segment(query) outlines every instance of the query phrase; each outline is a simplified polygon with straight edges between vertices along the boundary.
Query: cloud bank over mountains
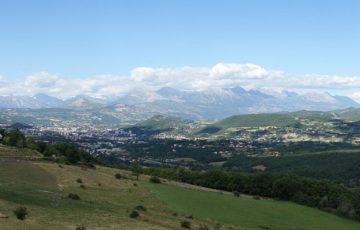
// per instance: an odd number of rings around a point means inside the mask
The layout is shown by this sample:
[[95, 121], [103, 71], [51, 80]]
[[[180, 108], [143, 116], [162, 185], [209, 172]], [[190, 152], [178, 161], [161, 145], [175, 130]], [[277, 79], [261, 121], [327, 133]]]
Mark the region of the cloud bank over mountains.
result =
[[194, 90], [199, 91], [208, 89], [240, 86], [246, 89], [257, 89], [264, 92], [276, 94], [284, 90], [298, 92], [302, 93], [315, 91], [322, 92], [326, 91], [348, 96], [360, 102], [360, 76], [345, 76], [313, 74], [291, 74], [281, 70], [277, 70], [267, 69], [258, 65], [252, 64], [233, 64], [219, 63], [211, 67], [196, 67], [162, 68], [140, 67], [133, 69], [128, 76], [106, 75], [100, 75], [84, 78], [75, 78], [44, 72], [39, 72], [18, 80], [12, 80], [0, 75], [0, 95], [33, 95], [41, 93], [62, 98], [67, 98], [79, 95], [86, 95], [94, 97], [111, 97], [123, 95], [135, 89], [150, 89], [155, 90], [165, 87], [170, 87], [182, 90]]

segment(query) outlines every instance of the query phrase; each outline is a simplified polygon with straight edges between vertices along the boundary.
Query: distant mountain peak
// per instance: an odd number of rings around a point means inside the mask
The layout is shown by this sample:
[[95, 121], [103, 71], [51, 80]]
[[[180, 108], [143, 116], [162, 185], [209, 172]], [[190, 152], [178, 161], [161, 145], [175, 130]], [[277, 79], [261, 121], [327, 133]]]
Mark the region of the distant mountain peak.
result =
[[127, 94], [106, 98], [93, 97], [86, 95], [79, 95], [64, 101], [60, 99], [44, 94], [37, 94], [33, 96], [20, 96], [14, 95], [4, 96], [0, 96], [0, 108], [62, 108], [82, 110], [105, 109], [109, 112], [128, 114], [123, 116], [143, 116], [147, 117], [156, 114], [162, 114], [168, 116], [178, 116], [183, 118], [200, 119], [220, 119], [229, 116], [239, 114], [259, 113], [288, 112], [303, 110], [311, 110], [328, 111], [344, 109], [350, 107], [359, 108], [359, 104], [350, 98], [343, 96], [334, 96], [328, 93], [313, 92], [304, 94], [288, 91], [274, 91], [277, 93], [273, 93], [260, 89], [253, 89], [247, 90], [240, 87], [216, 88], [210, 88], [196, 91], [182, 90], [170, 87], [165, 87], [155, 90], [148, 88], [137, 88]]
[[66, 100], [62, 106], [62, 107], [66, 108], [75, 109], [94, 109], [104, 107], [105, 105], [102, 101], [98, 99], [83, 95], [80, 95]]

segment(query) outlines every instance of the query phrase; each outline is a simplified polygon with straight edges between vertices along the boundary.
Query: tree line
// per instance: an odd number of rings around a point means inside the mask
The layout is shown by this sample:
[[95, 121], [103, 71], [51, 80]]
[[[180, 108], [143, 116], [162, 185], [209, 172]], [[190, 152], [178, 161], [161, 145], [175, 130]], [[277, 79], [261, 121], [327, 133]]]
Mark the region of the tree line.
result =
[[74, 145], [69, 143], [52, 143], [34, 140], [31, 136], [26, 136], [18, 129], [12, 129], [8, 131], [0, 128], [0, 142], [4, 145], [12, 146], [20, 148], [27, 148], [35, 150], [41, 153], [46, 160], [53, 160], [60, 163], [76, 164], [80, 164], [87, 165], [93, 167], [95, 163], [99, 163], [101, 162], [90, 155], [90, 154]]

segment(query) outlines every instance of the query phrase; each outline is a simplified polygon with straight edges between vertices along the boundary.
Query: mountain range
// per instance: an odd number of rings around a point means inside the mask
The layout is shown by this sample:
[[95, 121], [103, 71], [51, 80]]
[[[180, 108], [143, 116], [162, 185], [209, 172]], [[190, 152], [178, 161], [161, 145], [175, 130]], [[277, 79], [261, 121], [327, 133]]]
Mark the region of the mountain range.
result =
[[160, 114], [177, 116], [185, 118], [198, 119], [218, 119], [237, 114], [269, 113], [285, 111], [311, 110], [324, 111], [329, 111], [353, 107], [358, 108], [360, 105], [349, 97], [341, 96], [335, 96], [328, 93], [323, 93], [315, 92], [303, 94], [288, 91], [284, 91], [280, 93], [272, 94], [256, 90], [246, 90], [240, 87], [210, 89], [202, 91], [184, 91], [169, 87], [165, 87], [158, 90], [148, 90], [136, 89], [124, 95], [114, 98], [97, 98], [81, 95], [64, 100], [43, 94], [37, 94], [33, 96], [0, 96], [0, 108], [30, 108], [34, 109], [47, 108], [61, 108], [81, 110], [109, 110], [121, 113], [125, 111], [148, 114]]

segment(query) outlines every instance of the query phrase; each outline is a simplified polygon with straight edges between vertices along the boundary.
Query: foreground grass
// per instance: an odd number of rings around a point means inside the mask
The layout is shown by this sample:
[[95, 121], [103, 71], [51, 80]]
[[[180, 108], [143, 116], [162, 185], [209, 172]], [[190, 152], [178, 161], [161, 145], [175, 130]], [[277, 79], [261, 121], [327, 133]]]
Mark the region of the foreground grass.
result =
[[[76, 166], [64, 165], [42, 162], [36, 162], [2, 157], [0, 161], [0, 213], [10, 217], [6, 219], [0, 218], [0, 230], [15, 230], [19, 229], [34, 230], [50, 229], [54, 230], [67, 229], [74, 230], [77, 224], [83, 224], [88, 229], [151, 229], [155, 230], [168, 229], [180, 229], [180, 223], [185, 217], [181, 215], [173, 215], [174, 211], [150, 192], [143, 181], [136, 181], [130, 172], [98, 166], [96, 170]], [[27, 207], [29, 214], [25, 221], [17, 220], [13, 214], [13, 210], [21, 205]], [[140, 211], [140, 217], [134, 219], [129, 217], [130, 212], [138, 205], [146, 207], [147, 211]], [[192, 224], [196, 229], [202, 224], [212, 224], [211, 220], [193, 219]], [[81, 200], [72, 200], [66, 197], [70, 192], [80, 195]], [[124, 176], [120, 180], [115, 178], [115, 173], [119, 173]], [[81, 177], [82, 183], [76, 182]], [[79, 187], [83, 184], [84, 188]]]
[[337, 230], [342, 229], [351, 230], [360, 229], [360, 223], [347, 219], [342, 218], [319, 210], [287, 202], [277, 201], [269, 199], [256, 200], [250, 197], [240, 197], [240, 198], [222, 194], [218, 192], [207, 192], [190, 189], [182, 188], [174, 186], [162, 184], [148, 184], [148, 186], [158, 198], [164, 201], [171, 207], [182, 213], [190, 213], [196, 217], [213, 219], [223, 223], [229, 224], [246, 229], [258, 229], [301, 230], [318, 230], [322, 229], [327, 230]]

